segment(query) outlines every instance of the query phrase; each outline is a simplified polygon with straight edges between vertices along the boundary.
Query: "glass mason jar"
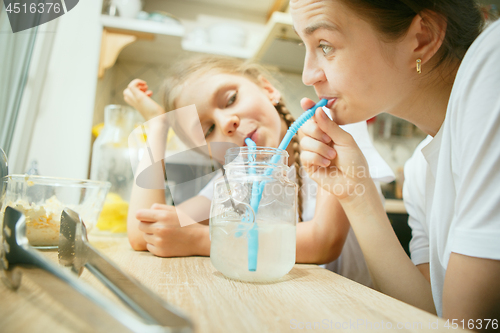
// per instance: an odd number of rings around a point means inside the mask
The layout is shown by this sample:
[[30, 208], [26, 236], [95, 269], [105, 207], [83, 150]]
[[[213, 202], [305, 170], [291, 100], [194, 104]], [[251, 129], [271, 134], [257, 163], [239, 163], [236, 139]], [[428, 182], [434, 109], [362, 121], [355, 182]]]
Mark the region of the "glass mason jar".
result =
[[[278, 280], [290, 271], [295, 263], [296, 245], [297, 201], [298, 186], [287, 178], [288, 166], [288, 153], [280, 149], [264, 147], [238, 147], [227, 150], [225, 157], [225, 176], [215, 181], [210, 217], [211, 261], [215, 268], [227, 277], [238, 280], [253, 282], [265, 282]], [[255, 212], [254, 221], [237, 212], [234, 207], [244, 207]]]
[[111, 183], [111, 187], [105, 201], [104, 206], [96, 226], [100, 231], [107, 231], [115, 233], [125, 233], [128, 209], [128, 204], [134, 179], [130, 158], [130, 151], [128, 145], [128, 138], [134, 127], [135, 123], [135, 111], [128, 107], [120, 105], [109, 105], [105, 107], [104, 115], [105, 117], [104, 126], [93, 145], [90, 177], [92, 180], [107, 181]]

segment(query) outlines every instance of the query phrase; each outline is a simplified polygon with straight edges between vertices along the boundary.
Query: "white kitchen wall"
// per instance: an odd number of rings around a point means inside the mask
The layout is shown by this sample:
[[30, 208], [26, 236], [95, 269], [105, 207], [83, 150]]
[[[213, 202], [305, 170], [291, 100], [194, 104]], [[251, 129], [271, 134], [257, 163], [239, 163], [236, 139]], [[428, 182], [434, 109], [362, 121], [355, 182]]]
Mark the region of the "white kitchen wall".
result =
[[38, 114], [32, 135], [31, 143], [26, 160], [30, 162], [36, 160], [40, 174], [48, 176], [87, 178], [88, 172], [93, 112], [95, 105], [94, 101], [101, 35], [100, 17], [102, 5], [102, 0], [80, 1], [75, 9], [57, 19], [58, 23], [51, 56], [43, 86]]

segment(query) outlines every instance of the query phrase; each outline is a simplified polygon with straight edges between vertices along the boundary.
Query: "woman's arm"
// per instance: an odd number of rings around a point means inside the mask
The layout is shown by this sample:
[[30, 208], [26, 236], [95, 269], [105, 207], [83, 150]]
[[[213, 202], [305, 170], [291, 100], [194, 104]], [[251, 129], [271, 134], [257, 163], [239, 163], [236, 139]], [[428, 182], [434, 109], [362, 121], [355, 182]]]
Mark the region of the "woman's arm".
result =
[[436, 313], [430, 284], [419, 270], [411, 261], [401, 246], [395, 234], [378, 195], [375, 185], [370, 178], [363, 184], [357, 184], [363, 186], [365, 191], [362, 195], [355, 195], [343, 198], [340, 202], [350, 221], [364, 255], [367, 264], [375, 287], [384, 293], [432, 313]]
[[[302, 150], [301, 158], [302, 163], [311, 177], [323, 188], [337, 197], [355, 233], [366, 260], [375, 287], [384, 293], [430, 312], [435, 313], [431, 290], [429, 283], [410, 260], [399, 243], [386, 214], [375, 185], [369, 175], [368, 166], [364, 157], [352, 137], [324, 115], [323, 111], [318, 110], [313, 118], [313, 122], [318, 127], [316, 136], [306, 136], [301, 142]], [[327, 155], [332, 147], [335, 152], [335, 156]], [[317, 133], [327, 134], [330, 138], [323, 140], [323, 136]]]
[[[455, 253], [451, 253], [447, 268], [443, 291], [443, 317], [452, 320], [457, 318], [456, 322], [465, 321], [465, 328], [498, 332], [500, 328], [498, 321], [500, 321], [500, 261], [496, 260], [473, 257]], [[490, 321], [488, 326], [488, 319], [497, 319], [496, 326]]]
[[315, 214], [313, 220], [302, 222], [297, 225], [296, 263], [306, 263], [325, 264], [337, 259], [341, 252], [350, 228], [349, 222], [337, 198], [332, 194], [318, 187], [318, 192], [316, 202]]

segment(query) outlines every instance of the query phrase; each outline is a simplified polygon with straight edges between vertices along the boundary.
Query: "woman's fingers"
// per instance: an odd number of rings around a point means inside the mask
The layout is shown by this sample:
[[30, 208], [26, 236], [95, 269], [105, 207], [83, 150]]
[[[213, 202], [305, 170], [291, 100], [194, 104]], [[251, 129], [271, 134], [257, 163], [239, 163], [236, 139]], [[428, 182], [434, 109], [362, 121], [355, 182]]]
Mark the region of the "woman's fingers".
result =
[[317, 140], [322, 142], [327, 143], [331, 142], [331, 138], [319, 128], [314, 119], [308, 119], [310, 120], [306, 121], [300, 129], [302, 133], [309, 137], [311, 137]]
[[313, 118], [320, 130], [330, 137], [333, 142], [337, 145], [348, 146], [355, 144], [355, 142], [351, 135], [340, 128], [338, 124], [328, 118], [322, 109], [318, 107]]
[[301, 163], [304, 167], [309, 168], [316, 169], [316, 167], [327, 167], [331, 164], [331, 160], [323, 157], [319, 154], [311, 151], [303, 150], [300, 155]]
[[336, 157], [336, 153], [335, 149], [324, 143], [309, 136], [305, 136], [300, 143], [302, 151], [309, 151], [318, 154], [322, 157], [326, 159], [331, 160]]
[[301, 106], [303, 109], [305, 111], [313, 107], [316, 103], [312, 100], [308, 98], [302, 98], [300, 102]]

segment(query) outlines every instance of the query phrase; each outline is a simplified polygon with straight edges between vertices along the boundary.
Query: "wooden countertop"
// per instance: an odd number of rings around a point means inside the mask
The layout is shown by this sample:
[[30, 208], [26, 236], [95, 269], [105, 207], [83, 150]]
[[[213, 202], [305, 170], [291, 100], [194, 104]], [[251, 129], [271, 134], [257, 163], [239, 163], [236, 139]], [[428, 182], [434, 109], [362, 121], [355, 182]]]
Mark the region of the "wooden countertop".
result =
[[[120, 266], [123, 270], [136, 278], [167, 301], [184, 311], [194, 321], [196, 332], [287, 332], [316, 327], [316, 330], [335, 329], [339, 331], [380, 331], [381, 327], [413, 332], [450, 332], [444, 327], [445, 321], [418, 309], [368, 288], [315, 265], [297, 265], [279, 282], [268, 284], [250, 284], [227, 279], [212, 266], [209, 258], [203, 257], [173, 258], [158, 258], [147, 252], [136, 252], [131, 249], [125, 237], [100, 237], [91, 235], [90, 240], [93, 245]], [[27, 278], [23, 278], [20, 290], [13, 292], [0, 282], [0, 326], [2, 332], [92, 332], [87, 325], [59, 305]], [[111, 298], [111, 294], [86, 270], [81, 277]], [[43, 252], [53, 260], [57, 260], [57, 252]]]

